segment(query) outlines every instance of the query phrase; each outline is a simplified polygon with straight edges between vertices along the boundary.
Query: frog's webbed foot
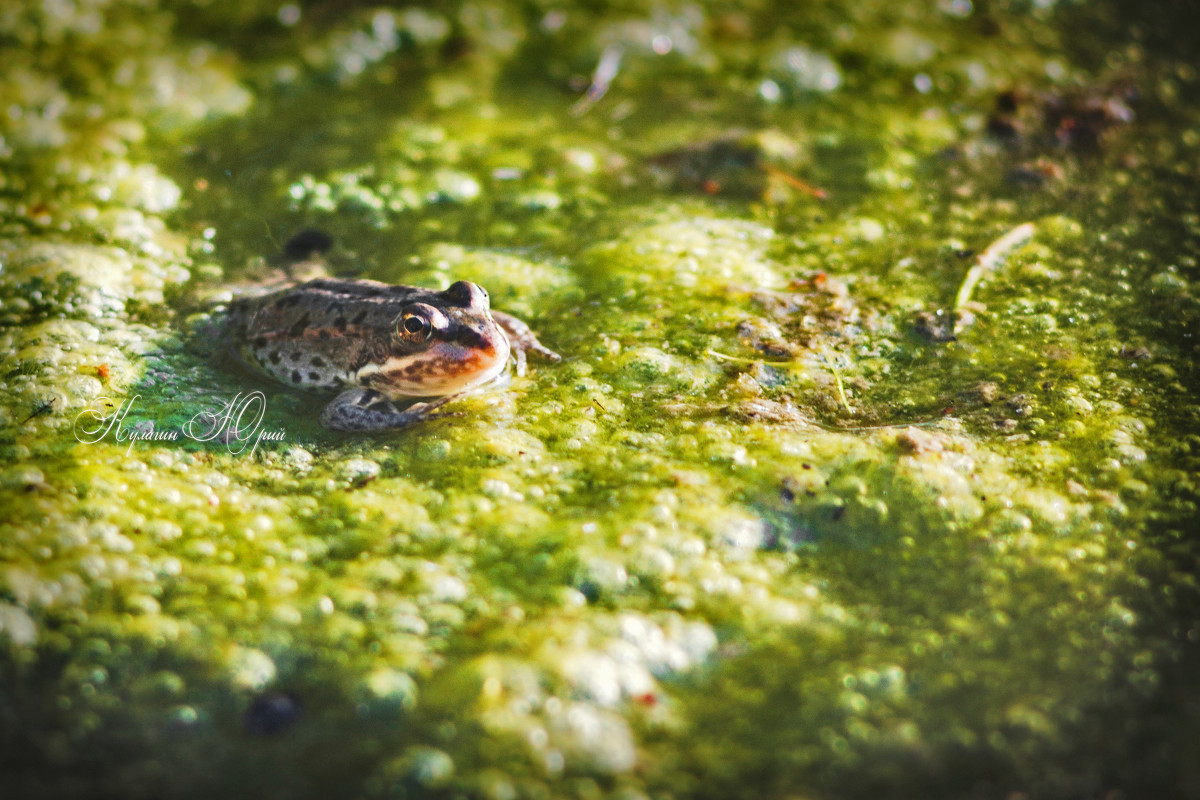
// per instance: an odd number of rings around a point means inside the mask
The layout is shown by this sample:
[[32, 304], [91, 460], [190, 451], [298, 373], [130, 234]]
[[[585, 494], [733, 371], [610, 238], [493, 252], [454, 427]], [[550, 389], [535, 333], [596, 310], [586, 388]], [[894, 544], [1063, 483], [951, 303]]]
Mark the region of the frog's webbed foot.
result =
[[519, 319], [503, 312], [492, 311], [492, 317], [505, 333], [509, 341], [511, 352], [516, 363], [516, 372], [518, 376], [524, 376], [526, 365], [526, 353], [532, 351], [554, 362], [562, 360], [560, 355], [541, 344], [529, 326]]
[[436, 410], [450, 402], [463, 396], [462, 393], [443, 397], [427, 402], [417, 403], [399, 412], [383, 393], [369, 389], [355, 388], [341, 393], [329, 403], [320, 415], [320, 423], [327, 428], [344, 431], [368, 431], [399, 430], [418, 423], [445, 417], [462, 416], [462, 412], [437, 412]]

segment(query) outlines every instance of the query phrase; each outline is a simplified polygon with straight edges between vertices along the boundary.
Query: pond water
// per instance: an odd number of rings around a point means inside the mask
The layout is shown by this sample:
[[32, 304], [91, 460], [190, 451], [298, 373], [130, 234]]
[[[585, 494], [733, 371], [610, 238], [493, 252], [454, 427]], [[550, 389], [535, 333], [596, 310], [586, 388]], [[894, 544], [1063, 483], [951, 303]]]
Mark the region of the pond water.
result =
[[[963, 798], [1200, 796], [1200, 605], [1196, 530], [1200, 429], [1195, 360], [1200, 322], [1200, 80], [1189, 39], [1200, 18], [1186, 3], [1153, 10], [1131, 2], [614, 3], [464, 2], [389, 7], [368, 3], [202, 3], [95, 0], [0, 9], [0, 635], [0, 793], [7, 797], [263, 797], [670, 798], [922, 796]], [[327, 400], [245, 374], [213, 342], [225, 302], [296, 275], [321, 273], [441, 289], [462, 278], [487, 287], [494, 308], [521, 316], [563, 360], [537, 360], [508, 386], [455, 401], [457, 415], [388, 434], [336, 434], [316, 422]], [[235, 435], [200, 436], [203, 412], [227, 413]], [[321, 254], [296, 253], [300, 232]]]

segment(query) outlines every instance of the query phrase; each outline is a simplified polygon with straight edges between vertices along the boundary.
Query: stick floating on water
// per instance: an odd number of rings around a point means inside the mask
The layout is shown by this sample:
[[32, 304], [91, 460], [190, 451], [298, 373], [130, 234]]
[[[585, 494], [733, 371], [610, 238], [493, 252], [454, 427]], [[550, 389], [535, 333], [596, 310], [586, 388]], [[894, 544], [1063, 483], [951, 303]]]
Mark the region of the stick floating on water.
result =
[[[1034, 235], [1035, 227], [1033, 223], [1025, 223], [1014, 228], [992, 243], [977, 257], [976, 262], [967, 273], [957, 293], [954, 306], [956, 314], [967, 305], [976, 286], [984, 276], [997, 270], [1010, 253], [1030, 241]], [[955, 329], [959, 329], [959, 323], [955, 321]]]
[[830, 365], [829, 367], [835, 380], [838, 397], [841, 404], [848, 414], [853, 415], [855, 412], [849, 404], [842, 379], [840, 374], [836, 367]]
[[574, 103], [570, 109], [571, 116], [578, 117], [584, 114], [607, 93], [612, 81], [618, 74], [623, 53], [623, 48], [617, 45], [611, 45], [605, 48], [593, 73], [591, 83], [583, 97]]
[[828, 195], [826, 191], [780, 169], [771, 165], [764, 165], [765, 171], [770, 175], [782, 180], [790, 186], [800, 191], [810, 195], [820, 200], [826, 199]]

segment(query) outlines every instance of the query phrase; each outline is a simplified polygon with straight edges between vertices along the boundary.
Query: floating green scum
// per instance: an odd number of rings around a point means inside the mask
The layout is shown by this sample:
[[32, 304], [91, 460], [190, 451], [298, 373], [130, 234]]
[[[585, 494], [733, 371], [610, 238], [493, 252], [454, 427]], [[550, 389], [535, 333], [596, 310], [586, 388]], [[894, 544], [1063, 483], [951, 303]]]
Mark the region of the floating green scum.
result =
[[[403, 798], [677, 800], [696, 798], [1117, 798], [1200, 796], [1200, 604], [1197, 555], [1200, 107], [1192, 6], [1128, 2], [592, 3], [467, 0], [430, 4], [46, 0], [0, 9], [0, 771], [3, 798]], [[512, 362], [529, 333], [561, 358]]]

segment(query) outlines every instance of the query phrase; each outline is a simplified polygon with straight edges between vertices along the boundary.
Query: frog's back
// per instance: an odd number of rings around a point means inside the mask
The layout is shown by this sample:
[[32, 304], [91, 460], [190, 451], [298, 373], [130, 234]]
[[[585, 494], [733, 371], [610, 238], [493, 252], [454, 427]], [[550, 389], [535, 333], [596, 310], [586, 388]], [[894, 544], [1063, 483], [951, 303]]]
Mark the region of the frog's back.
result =
[[399, 307], [432, 292], [412, 287], [395, 286], [367, 280], [318, 279], [301, 285], [254, 297], [241, 298], [230, 304], [226, 328], [230, 348], [244, 365], [279, 382], [303, 389], [332, 389], [354, 384], [356, 372], [387, 349], [389, 332]]

